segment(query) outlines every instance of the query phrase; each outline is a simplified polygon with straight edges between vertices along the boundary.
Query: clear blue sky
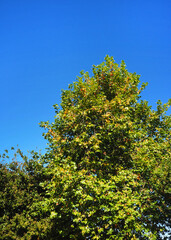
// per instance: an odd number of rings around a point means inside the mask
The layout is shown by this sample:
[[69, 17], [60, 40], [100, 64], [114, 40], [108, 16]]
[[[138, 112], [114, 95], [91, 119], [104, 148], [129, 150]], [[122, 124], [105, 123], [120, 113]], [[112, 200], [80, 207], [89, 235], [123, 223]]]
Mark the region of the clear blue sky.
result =
[[46, 143], [42, 136], [42, 130], [38, 125], [39, 121], [53, 120], [54, 113], [52, 105], [58, 103], [60, 105], [61, 89], [67, 89], [69, 83], [72, 83], [81, 70], [90, 71], [93, 64], [97, 65], [103, 61], [106, 54], [114, 57], [118, 64], [123, 59], [126, 63], [128, 71], [140, 74], [142, 82], [149, 82], [148, 86], [143, 94], [143, 98], [149, 101], [155, 110], [156, 102], [159, 98], [165, 103], [171, 96], [171, 0], [85, 0], [0, 0], [0, 102], [1, 106], [0, 117], [0, 151], [17, 145], [25, 151], [35, 149], [45, 149]]

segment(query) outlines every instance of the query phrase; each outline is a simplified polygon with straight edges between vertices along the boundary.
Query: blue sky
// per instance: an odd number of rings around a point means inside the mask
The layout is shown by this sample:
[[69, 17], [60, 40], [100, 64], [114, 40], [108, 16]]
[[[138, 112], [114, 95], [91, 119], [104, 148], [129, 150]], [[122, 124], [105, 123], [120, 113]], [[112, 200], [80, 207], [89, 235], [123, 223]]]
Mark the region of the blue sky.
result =
[[148, 100], [150, 105], [155, 109], [157, 99], [160, 99], [165, 103], [171, 96], [171, 20], [171, 0], [108, 0], [104, 1], [98, 0], [69, 0], [20, 0], [0, 0], [0, 87], [1, 91], [0, 98], [1, 111], [0, 124], [0, 151], [18, 145], [25, 153], [27, 150], [44, 149], [46, 146], [46, 142], [41, 135], [43, 131], [38, 124], [41, 121], [53, 121], [54, 113], [52, 105], [58, 103], [60, 105], [61, 89], [67, 89], [69, 84], [75, 80], [81, 70], [90, 71], [93, 64], [97, 65], [102, 62], [107, 54], [114, 57], [116, 62], [120, 63], [123, 59], [126, 63], [128, 71], [140, 74], [142, 82], [149, 82], [148, 86], [142, 95], [144, 99]]

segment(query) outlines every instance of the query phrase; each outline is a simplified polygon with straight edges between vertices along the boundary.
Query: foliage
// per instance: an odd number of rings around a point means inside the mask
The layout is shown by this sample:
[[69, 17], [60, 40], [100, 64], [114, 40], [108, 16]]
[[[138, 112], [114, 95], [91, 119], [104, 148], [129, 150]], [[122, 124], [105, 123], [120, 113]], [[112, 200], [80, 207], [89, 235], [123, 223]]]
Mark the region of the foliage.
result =
[[[43, 134], [50, 144], [46, 154], [42, 156], [33, 151], [30, 158], [24, 156], [20, 150], [16, 151], [22, 159], [21, 163], [13, 161], [9, 164], [0, 164], [0, 239], [7, 240], [15, 239], [38, 240], [52, 240], [63, 239], [88, 240], [101, 239], [105, 240], [138, 239], [147, 240], [164, 239], [163, 234], [171, 229], [169, 220], [171, 216], [170, 207], [171, 191], [170, 187], [171, 131], [171, 117], [166, 114], [171, 104], [171, 99], [164, 105], [159, 100], [157, 104], [157, 110], [152, 110], [147, 101], [141, 99], [140, 94], [147, 84], [140, 85], [140, 76], [135, 73], [129, 73], [123, 60], [120, 66], [114, 62], [112, 57], [106, 56], [105, 62], [97, 66], [93, 66], [93, 73], [91, 77], [88, 73], [81, 72], [81, 76], [62, 93], [61, 107], [54, 105], [56, 115], [53, 123], [42, 122], [41, 126], [48, 130]], [[169, 238], [168, 234], [165, 239]]]
[[[44, 239], [44, 232], [46, 232], [48, 219], [42, 214], [42, 209], [38, 206], [37, 202], [41, 202], [43, 198], [46, 194], [44, 189], [40, 186], [40, 182], [47, 182], [51, 179], [45, 173], [45, 167], [38, 153], [32, 151], [30, 159], [24, 155], [19, 148], [14, 155], [14, 159], [8, 164], [2, 164], [1, 162], [0, 169], [0, 239], [6, 240], [13, 239]], [[10, 157], [6, 154], [3, 154], [2, 159], [7, 159]], [[18, 159], [22, 160], [20, 163]]]
[[163, 105], [158, 100], [157, 110], [152, 110], [147, 101], [140, 100], [140, 93], [147, 84], [143, 84], [139, 89], [140, 76], [135, 73], [128, 73], [124, 62], [119, 66], [114, 61], [112, 57], [107, 56], [104, 63], [93, 67], [93, 75], [91, 76], [87, 73], [81, 72], [81, 77], [78, 77], [76, 82], [70, 85], [68, 90], [62, 91], [62, 100], [60, 109], [55, 105], [56, 114], [54, 123], [42, 122], [41, 126], [48, 130], [45, 134], [45, 138], [49, 140], [49, 150], [46, 156], [49, 161], [50, 170], [53, 177], [47, 188], [49, 198], [44, 200], [44, 208], [51, 211], [50, 218], [57, 236], [53, 239], [151, 239], [162, 239], [161, 235], [171, 226], [169, 221], [170, 213], [170, 175], [171, 143], [171, 117], [165, 114], [171, 102]]

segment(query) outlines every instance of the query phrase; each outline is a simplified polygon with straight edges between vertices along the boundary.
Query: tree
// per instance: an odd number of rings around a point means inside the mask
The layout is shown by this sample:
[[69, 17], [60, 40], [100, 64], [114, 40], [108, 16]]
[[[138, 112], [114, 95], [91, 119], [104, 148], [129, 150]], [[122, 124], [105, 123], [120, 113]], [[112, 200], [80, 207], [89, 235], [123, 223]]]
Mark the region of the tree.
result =
[[140, 76], [135, 73], [129, 73], [123, 61], [120, 66], [114, 62], [112, 57], [106, 56], [105, 62], [97, 66], [93, 66], [93, 73], [91, 77], [88, 73], [81, 72], [81, 76], [77, 78], [77, 81], [70, 85], [68, 90], [62, 92], [61, 108], [55, 105], [56, 114], [54, 123], [42, 122], [41, 126], [46, 128], [45, 138], [49, 140], [49, 149], [46, 155], [49, 165], [48, 172], [54, 176], [46, 187], [49, 197], [44, 199], [44, 211], [51, 211], [50, 217], [53, 228], [47, 233], [50, 239], [133, 239], [164, 239], [160, 236], [171, 227], [169, 221], [170, 215], [170, 180], [171, 138], [171, 117], [165, 114], [171, 103], [171, 99], [164, 105], [158, 100], [157, 110], [152, 110], [147, 101], [141, 100], [140, 94], [147, 84], [143, 84], [139, 89]]
[[[81, 76], [62, 93], [61, 109], [54, 105], [56, 113], [54, 123], [42, 122], [41, 126], [46, 128], [45, 138], [49, 140], [49, 149], [44, 156], [32, 151], [30, 158], [24, 156], [22, 152], [18, 149], [15, 159], [19, 155], [23, 162], [13, 161], [8, 164], [0, 164], [0, 239], [7, 240], [11, 239], [42, 240], [71, 239], [76, 240], [87, 239], [91, 240], [96, 239], [144, 239], [169, 239], [168, 232], [171, 228], [169, 220], [171, 216], [170, 207], [171, 191], [170, 187], [171, 131], [171, 117], [166, 114], [171, 103], [171, 99], [164, 105], [159, 100], [157, 104], [157, 110], [152, 110], [147, 101], [141, 100], [140, 92], [145, 88], [146, 84], [139, 87], [141, 77], [135, 73], [128, 73], [124, 61], [120, 66], [115, 63], [112, 57], [107, 56], [104, 63], [93, 67], [93, 73], [90, 77], [88, 73], [81, 72]], [[162, 235], [167, 231], [167, 236]], [[6, 157], [5, 153], [2, 157]]]
[[[34, 240], [39, 239], [46, 240], [45, 234], [43, 234], [47, 232], [47, 227], [51, 227], [49, 220], [48, 215], [44, 215], [42, 212], [41, 200], [46, 196], [46, 192], [40, 185], [41, 182], [47, 183], [50, 179], [50, 175], [46, 175], [45, 172], [46, 168], [43, 161], [38, 153], [32, 151], [29, 158], [23, 155], [23, 154], [19, 148], [14, 155], [14, 159], [8, 164], [3, 164], [3, 161], [0, 165], [0, 239], [5, 240], [19, 239], [23, 239]], [[3, 154], [2, 159], [10, 158], [7, 154], [8, 152], [6, 149], [6, 154]]]

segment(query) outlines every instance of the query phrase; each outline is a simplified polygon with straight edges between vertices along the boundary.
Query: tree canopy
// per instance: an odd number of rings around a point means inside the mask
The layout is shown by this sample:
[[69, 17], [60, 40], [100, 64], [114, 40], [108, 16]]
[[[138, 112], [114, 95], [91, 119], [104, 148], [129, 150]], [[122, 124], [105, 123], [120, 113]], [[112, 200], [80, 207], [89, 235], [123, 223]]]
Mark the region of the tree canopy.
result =
[[[53, 123], [42, 122], [41, 126], [47, 130], [44, 134], [49, 144], [46, 154], [40, 157], [43, 161], [41, 168], [46, 180], [42, 176], [38, 182], [41, 189], [41, 194], [37, 193], [39, 198], [31, 200], [31, 209], [35, 214], [37, 209], [41, 209], [36, 221], [41, 221], [43, 234], [36, 235], [38, 238], [22, 238], [27, 239], [102, 239], [110, 240], [115, 239], [163, 239], [163, 234], [170, 230], [170, 205], [171, 193], [170, 189], [171, 131], [171, 116], [167, 115], [167, 111], [171, 104], [171, 99], [165, 104], [157, 101], [157, 110], [152, 110], [147, 101], [141, 99], [140, 95], [146, 84], [140, 85], [140, 76], [135, 73], [129, 73], [123, 60], [119, 66], [112, 57], [106, 56], [105, 62], [92, 68], [92, 74], [81, 72], [81, 76], [66, 90], [62, 91], [61, 106], [54, 105], [56, 115]], [[48, 228], [43, 226], [45, 218], [49, 224]], [[33, 214], [29, 214], [31, 220]]]

